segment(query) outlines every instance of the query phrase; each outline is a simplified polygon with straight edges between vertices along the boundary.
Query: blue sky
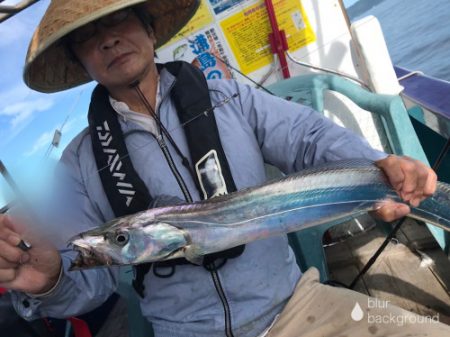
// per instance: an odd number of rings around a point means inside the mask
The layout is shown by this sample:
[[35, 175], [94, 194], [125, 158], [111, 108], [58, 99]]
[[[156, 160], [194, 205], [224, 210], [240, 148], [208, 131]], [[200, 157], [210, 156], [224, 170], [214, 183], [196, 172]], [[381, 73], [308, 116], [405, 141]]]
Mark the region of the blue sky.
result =
[[[60, 156], [62, 150], [67, 144], [86, 124], [86, 108], [92, 85], [86, 85], [76, 89], [55, 94], [41, 94], [30, 89], [23, 83], [22, 74], [28, 43], [34, 30], [48, 5], [49, 0], [42, 0], [15, 16], [0, 24], [0, 158], [14, 177], [24, 189], [33, 186], [37, 187], [43, 180], [43, 175], [39, 173]], [[63, 136], [59, 148], [53, 149], [50, 155], [46, 157], [55, 129], [60, 129], [63, 124]], [[11, 197], [3, 179], [0, 177], [0, 207], [4, 205]], [[2, 5], [17, 3], [17, 1], [5, 0]]]

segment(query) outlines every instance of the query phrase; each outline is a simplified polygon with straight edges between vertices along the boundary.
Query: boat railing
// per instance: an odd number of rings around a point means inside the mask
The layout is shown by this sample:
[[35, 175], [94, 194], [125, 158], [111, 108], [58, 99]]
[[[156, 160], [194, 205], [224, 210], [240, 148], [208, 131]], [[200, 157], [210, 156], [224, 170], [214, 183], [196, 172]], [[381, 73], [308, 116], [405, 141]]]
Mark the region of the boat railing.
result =
[[450, 83], [445, 81], [428, 76], [419, 71], [412, 71], [396, 66], [395, 71], [398, 77], [399, 82], [405, 88], [401, 94], [410, 115], [416, 120], [446, 139], [450, 139]]
[[410, 72], [398, 78], [398, 80], [399, 82], [413, 76], [418, 75], [423, 75], [425, 74], [421, 71], [414, 71]]
[[346, 78], [355, 82], [362, 86], [364, 88], [369, 89], [366, 83], [365, 83], [358, 78], [349, 74], [347, 74], [341, 71], [337, 71], [332, 69], [320, 66], [314, 65], [301, 61], [295, 57], [288, 51], [285, 52], [288, 57], [294, 64], [299, 65], [304, 67], [322, 72], [339, 76]]

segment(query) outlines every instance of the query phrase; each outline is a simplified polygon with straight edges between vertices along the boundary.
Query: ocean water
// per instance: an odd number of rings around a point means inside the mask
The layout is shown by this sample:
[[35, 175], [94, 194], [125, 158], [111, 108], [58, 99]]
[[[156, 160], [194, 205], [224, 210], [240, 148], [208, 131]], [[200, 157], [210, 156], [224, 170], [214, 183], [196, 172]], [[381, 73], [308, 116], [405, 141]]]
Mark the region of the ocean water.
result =
[[[411, 70], [419, 70], [430, 76], [450, 81], [450, 0], [386, 0], [382, 1], [376, 0], [360, 0], [354, 8], [348, 11], [352, 21], [370, 14], [376, 16], [380, 22], [393, 63]], [[414, 123], [418, 135], [430, 162], [434, 163], [445, 143], [445, 139], [439, 136], [419, 123]], [[450, 155], [448, 152], [438, 172], [439, 180], [450, 182]]]
[[372, 7], [371, 0], [361, 0], [366, 10], [358, 13], [355, 17], [351, 17], [352, 21], [370, 14], [376, 16], [381, 24], [391, 57], [394, 64], [412, 70], [419, 70], [431, 76], [450, 81], [450, 0], [385, 0]]

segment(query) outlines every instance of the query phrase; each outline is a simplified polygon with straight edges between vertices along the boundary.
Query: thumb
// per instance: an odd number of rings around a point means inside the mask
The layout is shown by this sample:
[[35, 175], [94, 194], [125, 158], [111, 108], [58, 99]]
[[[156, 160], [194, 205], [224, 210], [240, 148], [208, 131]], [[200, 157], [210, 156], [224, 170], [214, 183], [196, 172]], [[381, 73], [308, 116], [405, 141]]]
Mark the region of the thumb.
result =
[[410, 209], [408, 205], [401, 203], [400, 203], [389, 202], [384, 204], [378, 209], [374, 212], [373, 213], [374, 216], [386, 222], [391, 222], [401, 218], [409, 214], [410, 213]]

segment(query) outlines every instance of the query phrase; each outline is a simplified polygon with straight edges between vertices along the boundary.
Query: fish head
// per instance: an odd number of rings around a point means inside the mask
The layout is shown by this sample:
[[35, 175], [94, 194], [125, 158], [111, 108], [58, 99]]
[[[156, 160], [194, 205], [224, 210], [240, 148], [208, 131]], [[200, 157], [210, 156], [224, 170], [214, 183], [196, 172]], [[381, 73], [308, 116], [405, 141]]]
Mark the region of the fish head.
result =
[[183, 248], [189, 244], [189, 238], [186, 232], [182, 229], [167, 223], [155, 221], [150, 221], [136, 226], [136, 222], [130, 221], [133, 225], [124, 225], [124, 217], [117, 221], [82, 233], [71, 239], [69, 243], [78, 254], [77, 258], [72, 263], [71, 270], [102, 266], [117, 265], [131, 265], [150, 262], [166, 260], [183, 256]]

